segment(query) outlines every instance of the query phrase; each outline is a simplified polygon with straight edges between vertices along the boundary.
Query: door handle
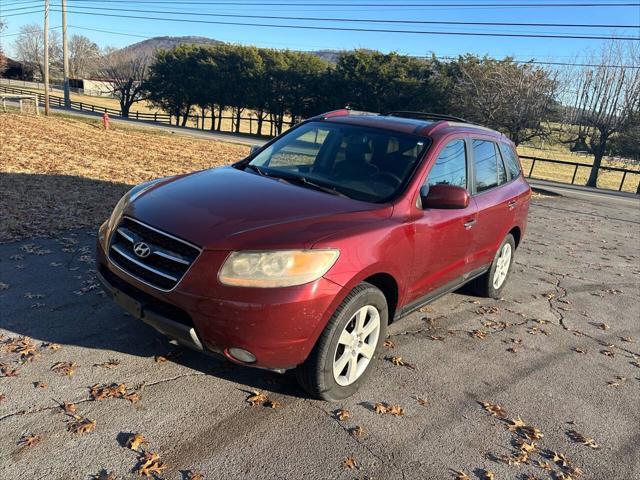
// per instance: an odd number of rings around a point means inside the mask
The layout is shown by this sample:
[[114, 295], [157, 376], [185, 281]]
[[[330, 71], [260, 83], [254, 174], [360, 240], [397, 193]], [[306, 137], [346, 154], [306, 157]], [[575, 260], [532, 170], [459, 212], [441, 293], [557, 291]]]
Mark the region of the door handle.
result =
[[511, 210], [515, 208], [518, 202], [516, 201], [518, 200], [510, 200], [512, 201], [508, 202], [508, 208]]
[[464, 228], [466, 229], [470, 229], [476, 222], [476, 220], [474, 219], [468, 219], [464, 224]]

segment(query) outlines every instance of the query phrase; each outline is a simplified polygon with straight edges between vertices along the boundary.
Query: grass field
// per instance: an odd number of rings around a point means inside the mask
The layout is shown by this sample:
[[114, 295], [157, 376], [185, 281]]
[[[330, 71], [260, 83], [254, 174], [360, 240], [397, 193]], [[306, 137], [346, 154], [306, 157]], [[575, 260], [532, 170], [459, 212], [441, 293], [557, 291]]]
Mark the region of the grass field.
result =
[[117, 127], [107, 132], [102, 130], [98, 121], [80, 120], [58, 116], [46, 117], [23, 116], [14, 113], [0, 114], [0, 242], [35, 235], [47, 235], [70, 228], [85, 226], [96, 226], [106, 219], [118, 199], [133, 185], [150, 179], [228, 164], [244, 157], [250, 150], [246, 146], [197, 139], [145, 129]]

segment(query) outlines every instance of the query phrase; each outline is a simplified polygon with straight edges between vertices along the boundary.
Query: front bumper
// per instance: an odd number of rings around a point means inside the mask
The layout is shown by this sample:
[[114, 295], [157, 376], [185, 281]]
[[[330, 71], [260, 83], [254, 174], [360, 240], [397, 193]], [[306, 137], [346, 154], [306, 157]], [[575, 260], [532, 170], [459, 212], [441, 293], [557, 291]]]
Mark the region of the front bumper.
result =
[[302, 286], [268, 289], [229, 287], [220, 284], [215, 275], [228, 252], [203, 252], [179, 284], [172, 291], [164, 292], [143, 283], [128, 274], [109, 261], [99, 241], [96, 256], [98, 277], [111, 297], [133, 315], [181, 344], [199, 351], [221, 353], [231, 360], [240, 363], [228, 354], [228, 348], [240, 348], [251, 352], [257, 359], [251, 366], [274, 369], [289, 369], [304, 362], [331, 316], [343, 298], [342, 287], [324, 278]]

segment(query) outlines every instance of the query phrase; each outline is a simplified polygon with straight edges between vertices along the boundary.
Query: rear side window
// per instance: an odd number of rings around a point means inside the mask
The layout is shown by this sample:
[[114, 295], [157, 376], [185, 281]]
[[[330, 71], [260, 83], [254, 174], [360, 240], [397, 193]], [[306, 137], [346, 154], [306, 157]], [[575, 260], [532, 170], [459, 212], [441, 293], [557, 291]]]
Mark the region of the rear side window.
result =
[[501, 149], [504, 160], [507, 168], [510, 173], [511, 179], [515, 178], [519, 176], [521, 171], [520, 164], [516, 155], [512, 147], [505, 143], [501, 143]]
[[448, 144], [443, 148], [429, 174], [427, 181], [427, 185], [438, 185], [443, 184], [457, 186], [464, 188], [467, 186], [467, 170], [465, 141], [461, 139], [452, 142]]
[[476, 191], [481, 192], [497, 186], [499, 181], [499, 177], [498, 162], [502, 163], [497, 154], [494, 142], [483, 140], [473, 140], [473, 147], [475, 171], [475, 177]]

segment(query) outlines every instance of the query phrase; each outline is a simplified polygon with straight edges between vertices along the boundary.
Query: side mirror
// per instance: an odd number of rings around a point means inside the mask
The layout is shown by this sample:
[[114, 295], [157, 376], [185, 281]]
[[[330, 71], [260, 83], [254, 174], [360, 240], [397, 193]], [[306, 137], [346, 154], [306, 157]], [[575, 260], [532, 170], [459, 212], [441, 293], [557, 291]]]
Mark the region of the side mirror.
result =
[[470, 197], [466, 189], [451, 185], [441, 184], [431, 186], [425, 185], [421, 187], [420, 192], [421, 201], [423, 209], [429, 208], [434, 209], [464, 209], [469, 205]]
[[250, 151], [250, 155], [252, 155], [256, 153], [257, 151], [261, 149], [261, 146], [259, 145], [255, 145], [255, 144], [251, 146]]

